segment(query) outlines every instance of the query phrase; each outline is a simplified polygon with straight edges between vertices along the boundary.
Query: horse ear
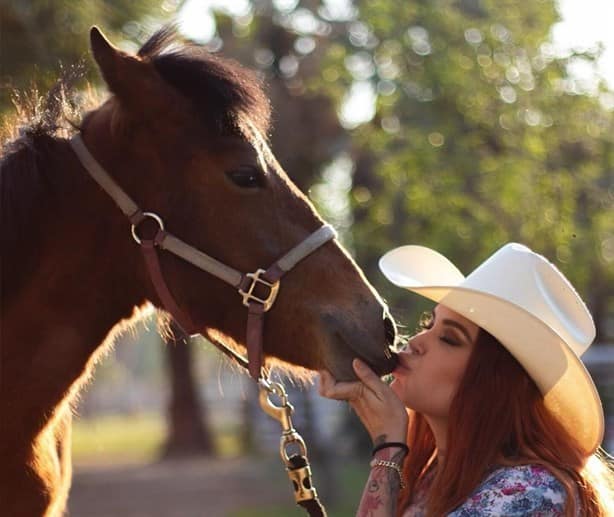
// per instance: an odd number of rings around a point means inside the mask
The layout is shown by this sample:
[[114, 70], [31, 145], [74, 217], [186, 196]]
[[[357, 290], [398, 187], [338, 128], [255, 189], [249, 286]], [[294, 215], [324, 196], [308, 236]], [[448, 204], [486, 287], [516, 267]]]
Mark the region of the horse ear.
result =
[[139, 58], [128, 54], [114, 47], [97, 27], [93, 26], [90, 31], [90, 42], [93, 55], [95, 60], [110, 91], [121, 97], [130, 94], [130, 90], [134, 87], [131, 83], [134, 77], [139, 77], [139, 72], [143, 64]]
[[110, 91], [117, 96], [126, 109], [141, 116], [158, 116], [161, 112], [168, 118], [174, 110], [168, 106], [179, 106], [181, 101], [179, 96], [174, 93], [171, 88], [162, 81], [149, 60], [129, 54], [113, 46], [95, 25], [90, 29], [90, 39], [93, 56]]

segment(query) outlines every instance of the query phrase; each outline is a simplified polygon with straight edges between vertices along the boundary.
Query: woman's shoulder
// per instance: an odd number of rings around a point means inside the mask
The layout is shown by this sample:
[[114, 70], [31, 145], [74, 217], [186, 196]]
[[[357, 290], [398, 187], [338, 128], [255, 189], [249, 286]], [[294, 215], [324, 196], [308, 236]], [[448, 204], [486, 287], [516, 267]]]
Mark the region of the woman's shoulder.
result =
[[539, 465], [502, 466], [490, 472], [480, 485], [462, 505], [450, 514], [454, 517], [503, 515], [516, 516], [534, 515], [539, 516], [564, 516], [566, 493], [564, 486], [546, 467]]

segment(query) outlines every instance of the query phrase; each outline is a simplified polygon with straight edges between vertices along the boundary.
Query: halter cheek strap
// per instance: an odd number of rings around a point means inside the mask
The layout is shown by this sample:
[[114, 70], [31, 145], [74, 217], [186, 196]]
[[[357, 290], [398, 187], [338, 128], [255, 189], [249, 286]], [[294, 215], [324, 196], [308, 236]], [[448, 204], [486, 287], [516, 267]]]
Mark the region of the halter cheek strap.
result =
[[[248, 361], [221, 343], [212, 340], [225, 354], [230, 355], [249, 370], [250, 375], [257, 380], [261, 377], [263, 362], [263, 316], [273, 306], [279, 290], [281, 277], [296, 266], [296, 264], [329, 241], [336, 237], [336, 233], [330, 225], [323, 225], [265, 270], [259, 269], [253, 273], [242, 273], [206, 254], [165, 231], [162, 219], [154, 213], [142, 211], [138, 205], [129, 197], [89, 152], [80, 135], [76, 134], [69, 142], [82, 165], [103, 190], [110, 196], [132, 224], [132, 236], [142, 249], [152, 283], [164, 308], [172, 315], [185, 332], [192, 334], [201, 331], [181, 308], [174, 298], [164, 279], [159, 262], [157, 248], [168, 251], [233, 286], [241, 295], [243, 303], [248, 309], [246, 340]], [[157, 223], [158, 228], [152, 239], [140, 238], [137, 231], [138, 226], [149, 217]], [[263, 289], [267, 292], [266, 296], [259, 294]]]

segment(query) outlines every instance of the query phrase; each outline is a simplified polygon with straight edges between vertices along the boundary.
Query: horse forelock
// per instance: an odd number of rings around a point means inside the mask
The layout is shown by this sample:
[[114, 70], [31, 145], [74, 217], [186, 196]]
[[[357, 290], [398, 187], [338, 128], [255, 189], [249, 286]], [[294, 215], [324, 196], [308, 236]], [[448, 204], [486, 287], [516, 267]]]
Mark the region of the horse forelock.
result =
[[167, 26], [154, 34], [142, 47], [138, 53], [139, 57], [150, 61], [164, 81], [171, 85], [190, 101], [201, 121], [210, 129], [219, 134], [239, 134], [246, 137], [242, 132], [243, 121], [248, 118], [263, 136], [269, 133], [271, 109], [269, 101], [263, 90], [260, 79], [251, 71], [244, 68], [235, 61], [217, 56], [201, 46], [187, 42], [178, 34], [175, 26]]

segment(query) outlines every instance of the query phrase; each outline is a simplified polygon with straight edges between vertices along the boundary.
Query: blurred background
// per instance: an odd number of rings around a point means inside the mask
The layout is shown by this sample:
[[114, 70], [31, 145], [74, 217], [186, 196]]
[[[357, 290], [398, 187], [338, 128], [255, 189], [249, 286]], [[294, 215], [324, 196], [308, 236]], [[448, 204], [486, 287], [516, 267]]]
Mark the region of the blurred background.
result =
[[[292, 179], [311, 197], [389, 304], [407, 334], [413, 330], [417, 316], [428, 305], [387, 285], [375, 266], [382, 252], [403, 243], [419, 243], [440, 250], [466, 273], [505, 242], [520, 241], [550, 258], [571, 280], [591, 308], [598, 330], [596, 343], [583, 358], [598, 386], [606, 410], [605, 450], [614, 453], [614, 33], [608, 24], [614, 17], [614, 4], [609, 0], [537, 0], [529, 3], [500, 0], [228, 0], [114, 0], [83, 2], [71, 0], [0, 0], [0, 111], [4, 122], [13, 115], [15, 91], [48, 90], [64, 67], [83, 59], [87, 62], [89, 85], [82, 84], [83, 91], [102, 87], [87, 47], [89, 26], [97, 24], [117, 46], [133, 52], [161, 25], [174, 20], [186, 37], [258, 71], [274, 108], [273, 150]], [[102, 360], [87, 391], [82, 395], [74, 430], [74, 479], [69, 506], [72, 516], [216, 516], [303, 515], [294, 505], [289, 484], [278, 456], [279, 427], [258, 409], [254, 385], [202, 339], [166, 345], [156, 333], [153, 313], [132, 334], [121, 337], [112, 353]], [[316, 486], [332, 516], [353, 515], [367, 474], [369, 440], [345, 405], [319, 399], [312, 386], [289, 386], [290, 399], [296, 408], [295, 425], [307, 441]]]

